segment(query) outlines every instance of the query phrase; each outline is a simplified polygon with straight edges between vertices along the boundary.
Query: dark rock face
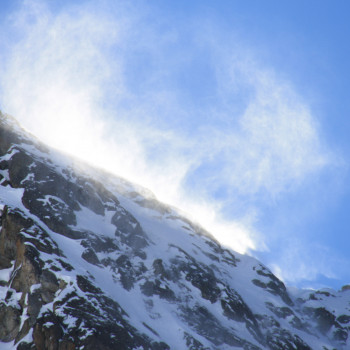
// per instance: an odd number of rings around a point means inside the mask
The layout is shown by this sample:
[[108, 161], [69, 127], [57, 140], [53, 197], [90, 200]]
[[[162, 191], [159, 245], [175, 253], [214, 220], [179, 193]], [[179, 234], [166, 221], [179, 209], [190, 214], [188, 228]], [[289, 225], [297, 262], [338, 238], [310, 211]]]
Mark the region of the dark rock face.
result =
[[330, 312], [324, 308], [308, 308], [307, 306], [304, 310], [305, 314], [307, 314], [317, 321], [317, 326], [321, 333], [326, 334], [331, 328], [335, 323], [335, 316]]
[[261, 276], [267, 277], [269, 280], [267, 284], [263, 282], [258, 279], [253, 279], [252, 282], [259, 287], [266, 289], [271, 294], [280, 296], [283, 301], [288, 305], [293, 305], [293, 303], [290, 298], [283, 283], [279, 280], [267, 269], [262, 265], [260, 263], [255, 269], [258, 275]]
[[[74, 349], [81, 345], [88, 349], [116, 349], [114, 348], [129, 349], [136, 345], [150, 349], [157, 348], [148, 338], [140, 334], [124, 320], [125, 313], [116, 302], [106, 297], [100, 289], [90, 282], [86, 276], [77, 275], [76, 280], [69, 283], [58, 278], [55, 273], [69, 267], [69, 263], [63, 264], [54, 263], [51, 259], [46, 261], [41, 258], [40, 250], [36, 248], [28, 236], [26, 231], [39, 232], [40, 228], [29, 226], [32, 222], [22, 213], [22, 218], [17, 210], [14, 214], [6, 207], [2, 218], [7, 235], [16, 241], [15, 248], [9, 250], [9, 258], [16, 261], [10, 279], [7, 284], [8, 290], [5, 301], [0, 304], [0, 340], [5, 342], [16, 339], [19, 349], [24, 348], [24, 343], [19, 341], [33, 328], [33, 343], [36, 349], [53, 349], [70, 348]], [[49, 251], [56, 251], [56, 255], [52, 253], [49, 257], [65, 259], [55, 247], [55, 243], [47, 241], [52, 247]], [[75, 319], [77, 323], [73, 328], [69, 329], [64, 321], [69, 316]], [[53, 309], [43, 312], [43, 308], [54, 301]], [[25, 313], [27, 317], [20, 329], [21, 317]], [[88, 331], [92, 333], [86, 340], [82, 340]], [[13, 295], [23, 294], [18, 301]], [[112, 343], [110, 337], [114, 334], [115, 338]], [[17, 222], [13, 221], [16, 217], [20, 218]], [[63, 299], [56, 296], [64, 294]], [[85, 329], [79, 327], [83, 322]]]
[[[349, 345], [348, 338], [350, 319], [350, 297], [346, 289], [336, 295], [326, 291], [304, 293], [298, 298], [290, 296], [284, 284], [265, 267], [253, 258], [242, 256], [222, 247], [205, 231], [179, 215], [171, 208], [139, 193], [132, 184], [83, 165], [81, 170], [74, 168], [68, 159], [63, 165], [55, 162], [52, 151], [27, 134], [11, 118], [0, 114], [0, 350], [2, 342], [12, 343], [16, 350], [134, 349], [143, 350], [187, 349], [198, 350], [239, 348], [247, 350], [278, 349], [346, 349]], [[336, 312], [329, 305], [336, 299], [343, 300], [344, 309]]]
[[19, 308], [7, 305], [3, 302], [0, 306], [0, 323], [2, 326], [0, 329], [0, 340], [6, 342], [11, 340], [15, 338], [18, 333], [20, 325], [20, 321], [21, 311]]

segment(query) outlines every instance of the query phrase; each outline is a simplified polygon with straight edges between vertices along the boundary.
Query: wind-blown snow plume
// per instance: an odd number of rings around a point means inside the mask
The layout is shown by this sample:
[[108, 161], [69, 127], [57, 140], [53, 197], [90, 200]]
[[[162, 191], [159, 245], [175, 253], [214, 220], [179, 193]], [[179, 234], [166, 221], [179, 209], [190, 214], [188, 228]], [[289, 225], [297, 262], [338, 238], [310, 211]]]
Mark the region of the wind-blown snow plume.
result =
[[308, 175], [320, 171], [332, 161], [320, 142], [317, 124], [309, 108], [288, 83], [279, 78], [272, 70], [263, 67], [243, 46], [218, 38], [214, 41], [207, 32], [192, 31], [190, 23], [174, 27], [152, 17], [150, 9], [140, 2], [138, 9], [110, 1], [97, 5], [93, 1], [53, 8], [43, 1], [26, 1], [1, 26], [2, 40], [7, 34], [6, 47], [1, 56], [1, 108], [19, 119], [22, 124], [47, 143], [149, 188], [162, 200], [179, 207], [190, 214], [226, 244], [241, 252], [264, 248], [264, 238], [254, 230], [255, 213], [259, 211], [257, 203], [275, 198], [297, 187]]

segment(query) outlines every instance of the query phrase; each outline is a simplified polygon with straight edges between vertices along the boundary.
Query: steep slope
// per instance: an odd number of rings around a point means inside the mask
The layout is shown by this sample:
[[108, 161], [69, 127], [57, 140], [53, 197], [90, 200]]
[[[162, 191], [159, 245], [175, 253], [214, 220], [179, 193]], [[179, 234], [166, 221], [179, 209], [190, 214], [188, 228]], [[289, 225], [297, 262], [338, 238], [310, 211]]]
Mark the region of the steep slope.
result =
[[124, 180], [74, 161], [49, 149], [23, 130], [11, 117], [0, 114], [0, 198], [1, 208], [0, 257], [0, 349], [190, 349], [194, 350], [207, 349], [350, 349], [350, 343], [347, 339], [350, 327], [350, 291], [288, 291], [282, 282], [259, 262], [251, 257], [238, 254], [223, 247], [208, 233], [179, 214], [176, 210], [160, 203], [148, 192]]

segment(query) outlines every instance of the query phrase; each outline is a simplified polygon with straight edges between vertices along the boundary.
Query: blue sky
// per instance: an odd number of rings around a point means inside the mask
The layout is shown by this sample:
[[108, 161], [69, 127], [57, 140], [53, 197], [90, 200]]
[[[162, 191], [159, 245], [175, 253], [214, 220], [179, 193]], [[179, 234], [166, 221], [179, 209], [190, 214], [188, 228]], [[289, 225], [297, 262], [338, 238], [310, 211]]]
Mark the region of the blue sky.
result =
[[349, 233], [349, 119], [350, 49], [347, 43], [350, 27], [347, 17], [349, 6], [346, 1], [289, 1], [104, 1], [0, 1], [0, 74], [0, 108], [15, 117], [36, 135], [56, 147], [123, 176], [150, 189], [162, 200], [177, 206], [214, 233], [223, 243], [241, 252], [248, 252], [260, 259], [289, 284], [304, 287], [330, 286], [337, 289], [350, 282]]

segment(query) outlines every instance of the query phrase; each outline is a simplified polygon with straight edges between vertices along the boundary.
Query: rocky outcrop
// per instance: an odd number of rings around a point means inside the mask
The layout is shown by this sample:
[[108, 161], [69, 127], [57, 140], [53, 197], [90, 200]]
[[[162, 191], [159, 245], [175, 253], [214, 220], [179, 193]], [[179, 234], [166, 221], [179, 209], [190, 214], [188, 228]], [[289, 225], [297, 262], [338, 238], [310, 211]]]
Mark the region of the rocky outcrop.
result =
[[[32, 329], [33, 333], [32, 344], [38, 349], [76, 349], [82, 346], [87, 349], [129, 349], [138, 344], [146, 349], [167, 348], [151, 341], [145, 336], [140, 334], [122, 318], [126, 314], [117, 303], [106, 297], [100, 289], [90, 282], [86, 276], [79, 275], [69, 283], [55, 275], [59, 272], [71, 270], [70, 264], [57, 248], [53, 241], [23, 213], [17, 210], [13, 211], [6, 206], [3, 211], [0, 249], [6, 262], [5, 267], [12, 261], [13, 265], [8, 281], [4, 281], [3, 286], [7, 291], [5, 299], [0, 304], [0, 341], [6, 342], [15, 340], [19, 349], [25, 349], [27, 342], [20, 342]], [[73, 327], [67, 324], [67, 317], [73, 319], [75, 323]], [[45, 241], [45, 249], [40, 249]], [[111, 340], [111, 335], [115, 335], [115, 340]], [[45, 240], [39, 242], [38, 238]]]

